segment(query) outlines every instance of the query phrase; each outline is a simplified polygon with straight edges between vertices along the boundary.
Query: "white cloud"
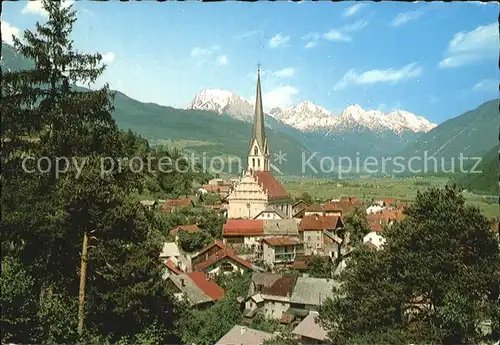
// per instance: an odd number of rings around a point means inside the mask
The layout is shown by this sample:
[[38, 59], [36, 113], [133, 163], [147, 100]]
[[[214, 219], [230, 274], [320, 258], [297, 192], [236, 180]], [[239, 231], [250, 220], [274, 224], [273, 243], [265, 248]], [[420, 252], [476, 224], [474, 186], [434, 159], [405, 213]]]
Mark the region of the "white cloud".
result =
[[12, 45], [13, 41], [12, 36], [14, 36], [18, 38], [20, 38], [21, 34], [21, 30], [18, 28], [2, 20], [1, 23], [2, 40], [8, 44]]
[[473, 91], [484, 92], [498, 92], [499, 88], [499, 82], [498, 80], [490, 79], [484, 79], [475, 84], [472, 88]]
[[270, 48], [276, 48], [276, 47], [284, 45], [289, 41], [290, 37], [288, 36], [283, 36], [283, 34], [282, 33], [278, 33], [270, 39], [268, 43]]
[[205, 56], [212, 55], [215, 51], [220, 50], [220, 46], [215, 45], [209, 48], [196, 47], [192, 49], [190, 54], [192, 58], [193, 57], [201, 57]]
[[[48, 17], [48, 13], [43, 9], [42, 5], [42, 1], [38, 0], [30, 0], [32, 1], [27, 1], [25, 7], [21, 10], [22, 14], [33, 14], [40, 15], [44, 17]], [[74, 0], [64, 0], [62, 1], [62, 5], [65, 9], [66, 8], [73, 4]]]
[[234, 36], [235, 39], [240, 40], [246, 39], [251, 37], [255, 36], [260, 33], [260, 30], [252, 30], [250, 31], [244, 32], [240, 34]]
[[316, 46], [317, 44], [317, 42], [315, 41], [309, 41], [305, 46], [306, 49], [310, 49]]
[[285, 68], [275, 71], [273, 74], [273, 76], [280, 78], [284, 78], [293, 76], [295, 73], [295, 69], [292, 67], [287, 67], [289, 68]]
[[217, 59], [216, 61], [218, 66], [224, 66], [228, 64], [229, 62], [228, 57], [224, 55], [220, 55]]
[[413, 10], [415, 11], [404, 12], [397, 15], [394, 19], [391, 24], [392, 26], [397, 27], [407, 23], [411, 21], [417, 20], [423, 13], [421, 11]]
[[339, 90], [353, 84], [359, 84], [390, 83], [394, 84], [401, 81], [417, 77], [421, 74], [422, 68], [418, 66], [416, 62], [413, 62], [399, 69], [394, 69], [390, 68], [384, 70], [376, 69], [364, 72], [360, 74], [353, 69], [349, 70], [343, 77], [334, 87], [335, 90]]
[[277, 87], [270, 91], [263, 94], [263, 103], [267, 110], [277, 107], [284, 107], [292, 105], [295, 97], [298, 93], [298, 89], [292, 86], [287, 85]]
[[115, 59], [115, 54], [113, 52], [109, 52], [108, 53], [100, 54], [102, 55], [102, 59], [101, 62], [105, 64], [109, 64], [113, 62]]
[[463, 31], [455, 34], [449, 43], [447, 51], [447, 57], [440, 61], [439, 66], [441, 68], [450, 68], [457, 67], [480, 60], [480, 59], [490, 57], [497, 56], [498, 52], [498, 42], [499, 40], [498, 23], [494, 23], [484, 26], [480, 26], [473, 30], [468, 32]]
[[367, 5], [363, 3], [358, 3], [349, 7], [343, 12], [343, 16], [346, 17], [350, 17], [356, 14], [360, 10]]
[[328, 32], [324, 34], [324, 38], [329, 41], [343, 41], [345, 42], [350, 41], [353, 39], [351, 37], [346, 35], [340, 31], [335, 29], [333, 29]]
[[345, 42], [352, 41], [352, 37], [346, 33], [351, 33], [356, 32], [361, 30], [368, 25], [368, 21], [359, 20], [351, 24], [348, 24], [339, 29], [333, 29], [323, 35], [324, 38], [329, 41]]

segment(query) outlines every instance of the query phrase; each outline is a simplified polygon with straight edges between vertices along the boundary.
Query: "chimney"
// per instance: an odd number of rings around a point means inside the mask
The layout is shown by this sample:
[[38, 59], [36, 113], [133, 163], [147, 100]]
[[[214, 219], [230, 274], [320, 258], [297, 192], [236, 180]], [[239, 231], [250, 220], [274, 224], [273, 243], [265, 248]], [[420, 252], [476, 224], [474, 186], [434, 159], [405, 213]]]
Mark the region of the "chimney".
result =
[[246, 326], [242, 326], [240, 330], [242, 335], [245, 334], [245, 333], [247, 329], [247, 327]]

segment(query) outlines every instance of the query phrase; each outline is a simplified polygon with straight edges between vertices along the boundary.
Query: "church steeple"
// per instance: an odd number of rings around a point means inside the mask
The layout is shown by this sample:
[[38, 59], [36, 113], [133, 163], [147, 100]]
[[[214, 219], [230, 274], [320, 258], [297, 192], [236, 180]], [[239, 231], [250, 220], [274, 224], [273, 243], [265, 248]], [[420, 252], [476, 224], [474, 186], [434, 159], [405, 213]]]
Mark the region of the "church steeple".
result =
[[255, 107], [252, 136], [250, 144], [248, 159], [248, 167], [255, 171], [269, 171], [269, 154], [268, 150], [267, 139], [265, 135], [264, 114], [262, 100], [260, 73], [260, 67], [259, 65], [257, 76], [256, 100]]
[[256, 100], [255, 107], [254, 120], [253, 127], [252, 140], [256, 140], [258, 144], [262, 149], [264, 148], [265, 132], [264, 119], [264, 115], [262, 101], [261, 85], [260, 76], [260, 65], [259, 67], [257, 77]]

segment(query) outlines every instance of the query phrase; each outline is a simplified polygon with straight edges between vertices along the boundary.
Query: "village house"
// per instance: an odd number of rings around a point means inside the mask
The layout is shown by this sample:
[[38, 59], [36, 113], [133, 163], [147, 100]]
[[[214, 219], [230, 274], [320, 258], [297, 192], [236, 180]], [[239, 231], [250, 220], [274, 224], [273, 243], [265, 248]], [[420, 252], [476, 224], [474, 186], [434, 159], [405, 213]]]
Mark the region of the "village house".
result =
[[198, 264], [202, 262], [207, 260], [217, 252], [227, 248], [226, 244], [219, 240], [215, 240], [212, 244], [208, 245], [202, 249], [197, 253], [191, 256], [191, 261], [193, 269], [197, 269]]
[[295, 218], [301, 217], [303, 216], [303, 212], [309, 205], [305, 202], [303, 200], [299, 200], [292, 204], [292, 217]]
[[230, 193], [232, 191], [233, 185], [231, 184], [227, 185], [221, 184], [206, 184], [208, 185], [204, 185], [198, 189], [198, 192], [202, 194], [213, 193], [214, 193], [218, 194], [221, 199], [225, 199]]
[[290, 306], [290, 299], [297, 277], [294, 275], [283, 275], [272, 273], [261, 273], [257, 272], [252, 274], [248, 296], [244, 301], [245, 305], [243, 316], [248, 323], [258, 312], [262, 312], [265, 317], [280, 320]]
[[373, 244], [377, 249], [379, 249], [385, 244], [386, 240], [380, 233], [380, 231], [371, 231], [370, 233], [366, 234], [363, 238], [363, 242], [364, 244], [368, 243], [368, 242]]
[[162, 250], [159, 256], [160, 260], [165, 263], [168, 261], [171, 261], [175, 267], [185, 272], [191, 271], [191, 262], [189, 256], [182, 252], [181, 251], [175, 242], [165, 242], [162, 248]]
[[272, 206], [267, 206], [266, 208], [256, 215], [253, 219], [272, 220], [280, 220], [290, 218], [288, 215], [279, 210], [276, 209]]
[[328, 344], [328, 333], [317, 321], [319, 314], [316, 312], [312, 311], [293, 329], [292, 333], [297, 337], [301, 344]]
[[228, 209], [228, 218], [245, 218], [252, 219], [267, 207], [271, 205], [276, 209], [291, 217], [292, 209], [291, 205], [292, 201], [290, 196], [280, 183], [272, 174], [269, 170], [269, 158], [270, 156], [267, 138], [265, 134], [264, 115], [262, 101], [260, 77], [260, 70], [257, 76], [257, 81], [256, 100], [252, 135], [249, 148], [247, 168], [242, 177], [233, 189], [228, 197], [229, 206]]
[[250, 272], [254, 271], [259, 269], [253, 265], [253, 264], [237, 255], [232, 248], [226, 248], [216, 252], [206, 260], [199, 263], [195, 266], [195, 269], [205, 272], [211, 278], [215, 276], [220, 273], [226, 274]]
[[243, 326], [239, 325], [235, 325], [232, 329], [221, 338], [215, 345], [263, 345], [264, 342], [272, 339], [276, 336], [274, 334], [257, 330]]
[[252, 219], [228, 219], [226, 223], [223, 226], [223, 242], [234, 247], [245, 247], [253, 249], [254, 252], [258, 254], [262, 254], [262, 249], [261, 242], [264, 237], [299, 237], [298, 223], [293, 219], [280, 219], [274, 220]]
[[168, 278], [170, 274], [179, 275], [183, 273], [177, 266], [177, 265], [172, 262], [172, 260], [167, 260], [165, 263], [165, 269], [162, 276], [164, 280]]
[[193, 202], [192, 198], [187, 197], [183, 197], [185, 198], [173, 199], [166, 199], [162, 207], [162, 211], [166, 213], [171, 213], [178, 209], [189, 208], [195, 207], [194, 200]]
[[257, 250], [264, 235], [264, 220], [258, 219], [228, 219], [224, 225], [222, 230], [224, 243], [233, 246], [243, 246], [252, 248]]
[[202, 272], [193, 272], [189, 274], [181, 273], [183, 274], [170, 274], [166, 280], [167, 288], [168, 289], [173, 292], [174, 297], [180, 300], [187, 301], [191, 307], [200, 308], [204, 308], [209, 306], [221, 299], [224, 295], [224, 290], [214, 282], [210, 281]]
[[304, 251], [303, 247], [303, 243], [296, 237], [271, 237], [262, 239], [263, 261], [271, 267], [278, 265], [292, 264], [295, 259], [297, 254], [302, 254]]
[[370, 206], [366, 209], [366, 213], [369, 214], [380, 213], [383, 209], [384, 211], [385, 207], [378, 204], [375, 204]]
[[182, 225], [172, 228], [169, 232], [169, 236], [175, 239], [175, 242], [178, 243], [179, 237], [179, 233], [181, 232], [194, 233], [199, 232], [199, 230], [200, 230], [196, 224], [191, 224], [187, 225]]
[[347, 238], [344, 240], [335, 234], [324, 229], [322, 233], [323, 237], [323, 247], [322, 249], [323, 255], [329, 256], [332, 260], [336, 260], [337, 258], [341, 256], [341, 252], [343, 252], [346, 250], [349, 239]]
[[326, 203], [322, 204], [313, 204], [305, 208], [303, 212], [302, 218], [308, 216], [316, 215], [327, 216], [342, 216], [342, 209], [335, 204], [336, 203]]
[[319, 254], [323, 253], [324, 236], [322, 231], [327, 231], [333, 234], [339, 229], [344, 226], [341, 216], [329, 216], [313, 214], [304, 216], [299, 226], [299, 237], [304, 244], [306, 255]]
[[149, 210], [153, 210], [158, 204], [158, 200], [141, 200], [140, 203], [143, 206], [147, 209]]
[[298, 277], [293, 290], [290, 301], [291, 309], [289, 312], [291, 314], [295, 313], [304, 315], [300, 310], [311, 311], [315, 311], [326, 299], [335, 296], [334, 288], [338, 288], [340, 285], [338, 281], [331, 279], [304, 277]]

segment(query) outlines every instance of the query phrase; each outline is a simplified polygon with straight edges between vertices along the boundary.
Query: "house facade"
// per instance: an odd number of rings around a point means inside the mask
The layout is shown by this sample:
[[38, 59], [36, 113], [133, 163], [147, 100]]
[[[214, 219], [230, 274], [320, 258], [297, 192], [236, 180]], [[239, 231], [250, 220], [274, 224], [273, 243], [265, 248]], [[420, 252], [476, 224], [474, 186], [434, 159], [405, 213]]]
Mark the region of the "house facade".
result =
[[304, 244], [304, 248], [306, 255], [321, 254], [323, 253], [324, 245], [324, 240], [323, 231], [327, 231], [334, 234], [337, 229], [343, 228], [343, 223], [342, 218], [338, 216], [334, 216], [313, 214], [314, 215], [306, 215], [301, 221], [299, 227], [299, 238]]
[[303, 243], [298, 238], [294, 237], [271, 237], [269, 238], [263, 238], [262, 243], [263, 259], [270, 267], [274, 267], [276, 265], [288, 265], [293, 263], [297, 255], [304, 254]]
[[365, 235], [363, 239], [363, 243], [371, 243], [377, 247], [379, 249], [385, 244], [386, 240], [381, 234], [379, 231], [371, 231], [371, 232]]

